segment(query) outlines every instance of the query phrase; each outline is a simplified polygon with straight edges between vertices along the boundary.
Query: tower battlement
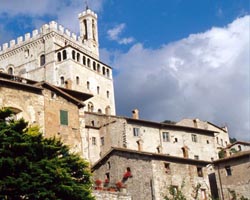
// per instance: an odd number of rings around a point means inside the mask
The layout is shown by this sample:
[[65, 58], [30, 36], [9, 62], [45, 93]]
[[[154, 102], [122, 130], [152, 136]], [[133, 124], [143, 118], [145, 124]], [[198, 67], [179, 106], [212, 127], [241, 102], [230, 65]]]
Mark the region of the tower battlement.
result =
[[89, 9], [86, 10], [81, 13], [79, 13], [78, 17], [80, 18], [87, 15], [92, 15], [96, 18], [97, 18], [97, 14], [92, 11]]
[[7, 43], [2, 44], [2, 46], [0, 46], [0, 54], [4, 53], [10, 50], [14, 49], [23, 45], [47, 34], [53, 31], [64, 36], [68, 39], [72, 40], [80, 45], [82, 45], [82, 39], [76, 33], [72, 32], [68, 29], [54, 21], [52, 21], [48, 23], [50, 24], [45, 24], [41, 26], [40, 30], [36, 29], [34, 30], [30, 33], [25, 33], [24, 36], [20, 36], [16, 39], [14, 39]]

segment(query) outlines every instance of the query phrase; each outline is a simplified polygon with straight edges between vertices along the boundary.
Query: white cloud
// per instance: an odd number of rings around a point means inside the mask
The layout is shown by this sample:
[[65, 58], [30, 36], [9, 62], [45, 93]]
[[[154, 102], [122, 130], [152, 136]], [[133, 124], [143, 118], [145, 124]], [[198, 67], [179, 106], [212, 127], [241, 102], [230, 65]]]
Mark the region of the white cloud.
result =
[[128, 44], [133, 42], [134, 40], [134, 38], [130, 37], [120, 38], [120, 35], [125, 28], [126, 27], [125, 23], [122, 23], [107, 31], [108, 37], [111, 40], [116, 41], [120, 44]]
[[150, 49], [144, 48], [142, 44], [138, 43], [134, 45], [125, 53], [116, 53], [112, 60], [111, 66], [115, 67], [119, 72], [115, 78], [116, 100], [118, 114], [126, 115], [130, 115], [130, 111], [135, 108], [140, 108], [142, 118], [161, 121], [166, 119], [177, 120], [188, 117], [210, 121], [220, 126], [227, 124], [231, 135], [240, 139], [250, 140], [249, 109], [250, 100], [249, 95], [250, 88], [249, 77], [249, 68], [250, 64], [249, 57], [249, 25], [250, 17], [247, 16], [237, 19], [226, 27], [220, 28], [213, 28], [203, 33], [195, 34], [190, 35], [188, 38], [165, 45], [158, 49]]

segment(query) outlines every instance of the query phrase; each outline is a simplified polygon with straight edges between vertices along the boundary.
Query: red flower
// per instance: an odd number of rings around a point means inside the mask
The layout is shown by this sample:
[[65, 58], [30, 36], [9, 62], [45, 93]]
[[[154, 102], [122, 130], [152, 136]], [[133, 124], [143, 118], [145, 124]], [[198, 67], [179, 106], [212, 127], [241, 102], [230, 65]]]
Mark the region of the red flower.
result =
[[116, 187], [118, 188], [122, 188], [123, 187], [123, 183], [119, 181], [119, 182], [116, 183]]
[[128, 179], [128, 178], [132, 177], [132, 175], [130, 171], [127, 171], [123, 176], [124, 179]]
[[109, 183], [109, 179], [105, 179], [105, 183]]
[[98, 187], [99, 186], [101, 185], [102, 181], [98, 179], [95, 181], [95, 183]]

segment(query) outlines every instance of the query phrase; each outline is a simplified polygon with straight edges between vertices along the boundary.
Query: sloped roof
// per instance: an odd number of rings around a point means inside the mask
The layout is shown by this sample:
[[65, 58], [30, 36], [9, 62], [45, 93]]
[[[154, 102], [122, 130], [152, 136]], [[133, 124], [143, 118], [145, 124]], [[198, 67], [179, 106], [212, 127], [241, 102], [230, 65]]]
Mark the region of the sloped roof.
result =
[[144, 151], [140, 151], [129, 149], [116, 147], [112, 147], [107, 153], [92, 166], [92, 169], [93, 171], [101, 165], [106, 162], [107, 159], [114, 154], [118, 152], [119, 153], [126, 153], [131, 154], [129, 155], [135, 154], [140, 157], [141, 156], [142, 158], [146, 156], [147, 157], [148, 157], [152, 160], [161, 160], [174, 162], [178, 163], [189, 164], [204, 166], [205, 166], [212, 163], [208, 161], [194, 159], [181, 157], [166, 155], [168, 154], [154, 153]]
[[244, 151], [238, 152], [234, 154], [231, 155], [231, 156], [220, 159], [214, 161], [212, 162], [216, 165], [220, 163], [225, 163], [232, 160], [237, 160], [242, 157], [249, 157], [249, 163], [250, 161], [250, 150], [248, 151]]

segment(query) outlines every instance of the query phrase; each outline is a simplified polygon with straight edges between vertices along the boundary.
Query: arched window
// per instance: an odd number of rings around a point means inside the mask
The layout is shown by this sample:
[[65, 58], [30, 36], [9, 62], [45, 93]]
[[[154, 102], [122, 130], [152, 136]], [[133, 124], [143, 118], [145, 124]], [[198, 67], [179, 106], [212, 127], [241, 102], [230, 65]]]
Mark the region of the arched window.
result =
[[91, 82], [87, 81], [87, 88], [89, 91], [90, 87], [90, 83]]
[[12, 67], [9, 67], [7, 72], [9, 73], [7, 74], [13, 75], [14, 73], [14, 71]]
[[80, 77], [76, 76], [76, 84], [79, 85], [80, 81], [79, 82], [79, 78]]
[[107, 69], [107, 77], [110, 77], [110, 71], [111, 70]]
[[188, 152], [188, 148], [189, 147], [185, 146], [181, 148], [183, 153], [183, 157], [186, 158], [188, 158], [189, 157]]
[[100, 73], [100, 64], [97, 64], [97, 72]]
[[84, 22], [85, 33], [84, 31], [84, 39], [88, 39], [87, 36], [87, 31], [88, 33], [87, 26], [87, 20], [85, 18], [83, 22]]
[[105, 114], [107, 115], [111, 115], [111, 110], [110, 106], [107, 106], [105, 109]]
[[105, 71], [105, 67], [102, 68], [103, 75], [105, 75], [106, 69]]
[[93, 61], [93, 70], [97, 71], [96, 70], [96, 63], [97, 62]]
[[108, 90], [106, 93], [107, 97], [108, 99], [110, 95], [109, 91]]
[[62, 75], [60, 78], [60, 84], [63, 85], [64, 85], [65, 81], [64, 82], [64, 77]]
[[72, 59], [75, 60], [75, 54], [76, 54], [74, 50], [72, 52]]
[[90, 67], [91, 67], [91, 63], [89, 57], [87, 60], [87, 66]]
[[40, 66], [43, 66], [45, 63], [45, 55], [43, 53], [40, 57]]
[[98, 113], [100, 113], [101, 115], [102, 111], [101, 109], [100, 109], [98, 109]]
[[61, 52], [58, 52], [57, 55], [57, 59], [60, 63], [61, 59]]
[[89, 102], [88, 105], [88, 112], [94, 112], [94, 106], [92, 102]]
[[100, 88], [101, 87], [97, 86], [97, 94], [101, 93], [100, 92]]
[[83, 56], [83, 65], [86, 65], [86, 58], [87, 57]]
[[81, 54], [77, 53], [77, 62], [81, 61], [80, 60], [80, 55]]
[[63, 60], [67, 59], [67, 54], [66, 50], [63, 50]]

